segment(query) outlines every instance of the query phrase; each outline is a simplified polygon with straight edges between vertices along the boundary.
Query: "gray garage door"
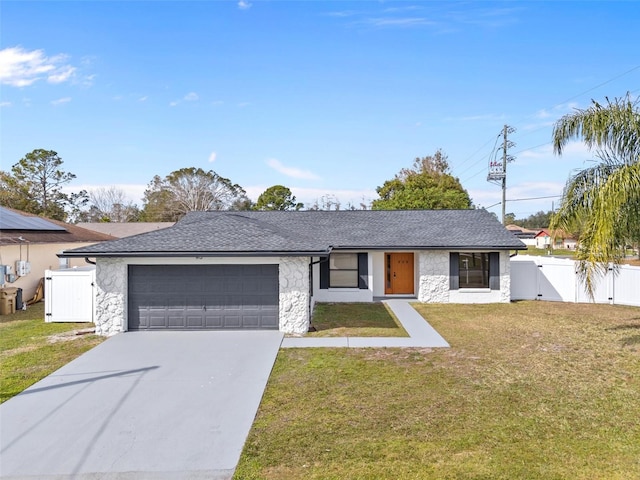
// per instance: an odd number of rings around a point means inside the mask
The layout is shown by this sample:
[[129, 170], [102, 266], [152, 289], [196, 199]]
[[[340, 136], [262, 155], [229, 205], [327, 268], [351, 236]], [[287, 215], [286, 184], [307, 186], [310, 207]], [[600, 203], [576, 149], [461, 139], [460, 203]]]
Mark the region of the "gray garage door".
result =
[[128, 272], [129, 330], [164, 329], [278, 329], [278, 265], [213, 265], [199, 266], [177, 265], [131, 265]]

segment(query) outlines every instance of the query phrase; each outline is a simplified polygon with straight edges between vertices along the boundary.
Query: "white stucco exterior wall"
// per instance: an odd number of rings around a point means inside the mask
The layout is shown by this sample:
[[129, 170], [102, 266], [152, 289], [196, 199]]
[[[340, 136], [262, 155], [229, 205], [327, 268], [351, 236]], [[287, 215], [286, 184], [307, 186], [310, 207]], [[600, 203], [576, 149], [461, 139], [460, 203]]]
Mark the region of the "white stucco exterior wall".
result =
[[[354, 288], [338, 288], [320, 289], [320, 266], [317, 262], [312, 266], [313, 270], [313, 302], [365, 302], [373, 302], [374, 290], [376, 283], [376, 273], [374, 259], [374, 254], [370, 253], [367, 255], [368, 269], [367, 282], [368, 288], [364, 289]], [[314, 258], [314, 261], [318, 261], [318, 258]]]
[[283, 257], [279, 259], [279, 330], [285, 333], [302, 335], [308, 331], [310, 319], [309, 318], [310, 293], [309, 284], [309, 269], [310, 257]]

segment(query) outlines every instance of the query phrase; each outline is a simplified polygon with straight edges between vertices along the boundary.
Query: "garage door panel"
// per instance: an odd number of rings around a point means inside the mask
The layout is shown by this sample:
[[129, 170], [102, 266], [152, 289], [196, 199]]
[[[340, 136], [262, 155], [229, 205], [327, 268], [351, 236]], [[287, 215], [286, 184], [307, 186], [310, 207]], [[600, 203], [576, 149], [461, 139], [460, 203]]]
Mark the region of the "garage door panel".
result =
[[242, 316], [238, 315], [226, 314], [225, 313], [223, 322], [225, 328], [232, 328], [230, 329], [240, 328], [242, 325]]
[[129, 329], [220, 329], [261, 328], [278, 329], [278, 265], [168, 265], [142, 266], [136, 265], [129, 268]]
[[223, 317], [222, 315], [205, 315], [204, 320], [204, 327], [207, 328], [221, 329], [224, 326]]

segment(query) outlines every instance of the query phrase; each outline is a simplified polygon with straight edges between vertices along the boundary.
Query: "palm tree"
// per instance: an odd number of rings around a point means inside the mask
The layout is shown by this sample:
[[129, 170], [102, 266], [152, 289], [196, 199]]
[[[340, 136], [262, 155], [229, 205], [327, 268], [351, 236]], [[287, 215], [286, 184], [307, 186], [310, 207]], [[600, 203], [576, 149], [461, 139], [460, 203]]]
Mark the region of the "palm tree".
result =
[[638, 99], [633, 100], [629, 93], [622, 99], [607, 100], [606, 106], [593, 101], [590, 107], [564, 116], [555, 124], [553, 132], [554, 152], [560, 156], [568, 142], [575, 138], [581, 138], [600, 160], [596, 165], [578, 172], [571, 176], [565, 187], [560, 207], [551, 222], [551, 228], [569, 231], [580, 231], [580, 242], [576, 257], [579, 261], [579, 272], [589, 294], [593, 297], [595, 278], [605, 272], [610, 261], [618, 265], [624, 256], [625, 245], [640, 243], [640, 114]]

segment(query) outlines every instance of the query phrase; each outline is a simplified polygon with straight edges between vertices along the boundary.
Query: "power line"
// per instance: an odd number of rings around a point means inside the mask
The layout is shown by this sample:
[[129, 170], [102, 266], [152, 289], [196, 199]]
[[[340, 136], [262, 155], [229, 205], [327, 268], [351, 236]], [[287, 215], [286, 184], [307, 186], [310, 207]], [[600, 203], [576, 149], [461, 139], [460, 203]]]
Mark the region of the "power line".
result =
[[554, 198], [560, 198], [563, 196], [561, 195], [550, 195], [552, 196], [547, 196], [535, 197], [519, 199], [510, 199], [506, 201], [508, 202], [526, 201], [533, 200], [547, 199]]

